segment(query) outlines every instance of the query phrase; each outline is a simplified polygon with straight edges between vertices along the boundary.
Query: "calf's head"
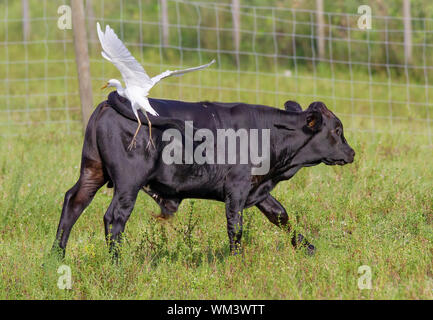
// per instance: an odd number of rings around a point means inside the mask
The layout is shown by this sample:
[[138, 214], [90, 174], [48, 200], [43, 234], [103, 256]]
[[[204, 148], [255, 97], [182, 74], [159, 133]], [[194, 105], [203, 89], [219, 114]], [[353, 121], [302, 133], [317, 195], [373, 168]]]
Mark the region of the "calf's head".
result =
[[[314, 165], [322, 162], [328, 165], [345, 165], [354, 161], [355, 151], [349, 145], [344, 137], [343, 126], [342, 122], [329, 110], [323, 102], [314, 102], [304, 111], [299, 113], [300, 128], [306, 136], [305, 139], [306, 143], [299, 151], [293, 160], [297, 163], [307, 165]], [[286, 104], [286, 110], [292, 111], [298, 107], [291, 102]]]

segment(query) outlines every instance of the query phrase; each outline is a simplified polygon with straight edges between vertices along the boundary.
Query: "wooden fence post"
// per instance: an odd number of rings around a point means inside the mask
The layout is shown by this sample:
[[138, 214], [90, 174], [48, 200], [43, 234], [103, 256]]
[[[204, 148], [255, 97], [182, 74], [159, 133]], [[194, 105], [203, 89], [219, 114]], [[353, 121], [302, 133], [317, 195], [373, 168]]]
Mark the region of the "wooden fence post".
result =
[[168, 13], [167, 0], [160, 0], [161, 18], [160, 16], [162, 28], [162, 46], [167, 47], [169, 43], [169, 28]]
[[21, 1], [22, 7], [22, 12], [23, 32], [23, 39], [24, 41], [28, 41], [29, 40], [30, 32], [30, 13], [29, 4], [28, 0], [23, 0]]
[[317, 42], [318, 54], [319, 58], [323, 60], [325, 57], [325, 28], [324, 9], [323, 0], [316, 0], [316, 18]]
[[411, 15], [410, 0], [404, 0], [403, 2], [403, 6], [404, 28], [404, 46], [405, 60], [405, 64], [411, 64], [412, 62], [412, 26]]
[[88, 46], [84, 11], [83, 0], [71, 0], [72, 20], [74, 39], [74, 44], [78, 79], [81, 104], [83, 128], [84, 133], [93, 108], [92, 87], [91, 82], [90, 67], [88, 51]]
[[240, 36], [240, 0], [232, 0], [232, 10], [233, 30], [233, 36], [234, 44], [236, 55], [236, 62], [238, 68], [240, 65], [239, 54], [241, 37]]

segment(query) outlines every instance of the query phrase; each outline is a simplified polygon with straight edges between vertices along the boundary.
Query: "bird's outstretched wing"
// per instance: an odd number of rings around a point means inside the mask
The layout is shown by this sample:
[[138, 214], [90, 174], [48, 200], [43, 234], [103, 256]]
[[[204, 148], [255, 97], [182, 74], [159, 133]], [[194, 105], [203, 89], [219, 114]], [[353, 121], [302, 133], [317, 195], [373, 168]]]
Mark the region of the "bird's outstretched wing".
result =
[[154, 85], [163, 79], [172, 76], [177, 76], [190, 72], [198, 70], [203, 69], [209, 66], [215, 62], [215, 59], [213, 59], [210, 63], [196, 67], [188, 68], [189, 69], [178, 70], [172, 71], [168, 70], [156, 76], [151, 78], [151, 80], [153, 84]]
[[120, 72], [127, 87], [136, 86], [148, 89], [153, 85], [152, 81], [145, 71], [141, 64], [136, 60], [111, 28], [106, 24], [105, 34], [102, 30], [99, 23], [97, 23], [97, 32], [103, 50], [101, 53], [104, 58], [113, 63]]

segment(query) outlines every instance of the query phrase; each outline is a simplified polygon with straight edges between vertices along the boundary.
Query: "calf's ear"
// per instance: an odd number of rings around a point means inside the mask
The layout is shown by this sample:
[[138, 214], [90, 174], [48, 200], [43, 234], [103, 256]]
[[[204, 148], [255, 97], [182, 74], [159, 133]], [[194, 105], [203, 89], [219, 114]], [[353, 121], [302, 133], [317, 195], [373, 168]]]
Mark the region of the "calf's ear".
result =
[[306, 123], [305, 127], [304, 127], [307, 132], [311, 132], [313, 133], [317, 132], [322, 128], [323, 120], [322, 115], [320, 112], [316, 111], [309, 111], [307, 114], [306, 119]]
[[296, 102], [294, 101], [289, 101], [291, 100], [284, 102], [284, 106], [286, 111], [297, 112], [301, 112], [302, 110], [301, 106]]

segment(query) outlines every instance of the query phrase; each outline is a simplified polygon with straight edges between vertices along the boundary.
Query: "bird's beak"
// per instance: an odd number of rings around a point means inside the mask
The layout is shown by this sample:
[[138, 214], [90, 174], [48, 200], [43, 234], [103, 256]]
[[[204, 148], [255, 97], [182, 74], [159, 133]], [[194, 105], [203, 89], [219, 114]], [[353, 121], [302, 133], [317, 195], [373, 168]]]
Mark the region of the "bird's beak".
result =
[[108, 83], [105, 84], [105, 85], [101, 87], [101, 91], [102, 90], [108, 87]]

